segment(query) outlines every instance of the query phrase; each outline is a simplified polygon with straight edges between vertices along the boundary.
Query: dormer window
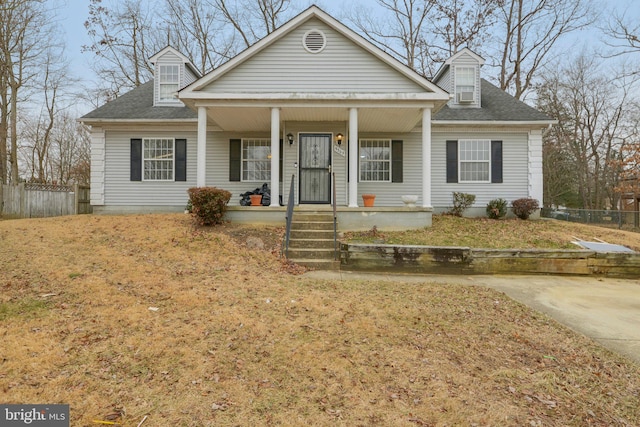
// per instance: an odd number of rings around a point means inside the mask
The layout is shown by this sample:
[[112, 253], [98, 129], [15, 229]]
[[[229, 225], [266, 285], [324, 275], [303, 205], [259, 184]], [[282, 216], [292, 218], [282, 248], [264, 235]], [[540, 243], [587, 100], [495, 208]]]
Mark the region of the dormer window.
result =
[[159, 101], [164, 102], [177, 102], [176, 94], [179, 88], [179, 81], [180, 65], [159, 65]]
[[475, 95], [476, 71], [475, 67], [455, 67], [455, 90], [456, 102], [459, 104], [469, 104], [475, 102]]

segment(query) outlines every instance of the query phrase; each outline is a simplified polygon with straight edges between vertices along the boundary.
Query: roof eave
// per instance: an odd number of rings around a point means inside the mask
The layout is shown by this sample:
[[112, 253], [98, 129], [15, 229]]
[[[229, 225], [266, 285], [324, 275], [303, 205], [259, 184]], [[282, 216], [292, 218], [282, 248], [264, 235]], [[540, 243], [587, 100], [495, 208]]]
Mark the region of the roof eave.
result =
[[440, 120], [434, 119], [432, 121], [432, 125], [454, 125], [461, 126], [459, 125], [482, 126], [507, 126], [540, 127], [544, 128], [558, 123], [558, 120], [515, 120], [511, 121], [507, 120]]

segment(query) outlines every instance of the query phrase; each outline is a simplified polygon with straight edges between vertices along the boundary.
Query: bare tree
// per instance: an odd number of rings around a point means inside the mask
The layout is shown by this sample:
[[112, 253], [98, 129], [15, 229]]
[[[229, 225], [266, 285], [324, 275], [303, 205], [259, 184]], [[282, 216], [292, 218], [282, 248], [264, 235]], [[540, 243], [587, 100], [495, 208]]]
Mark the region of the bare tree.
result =
[[236, 52], [234, 38], [226, 33], [222, 13], [210, 1], [192, 0], [165, 0], [165, 6], [166, 10], [165, 21], [170, 37], [169, 43], [190, 58], [202, 74], [206, 73], [233, 56]]
[[[19, 105], [32, 85], [34, 80], [39, 76], [42, 57], [55, 40], [54, 29], [51, 19], [53, 12], [44, 0], [6, 0], [0, 3], [0, 56], [2, 60], [0, 83], [0, 97], [2, 105], [0, 109], [2, 116], [0, 123], [0, 144], [4, 147], [0, 153], [2, 168], [0, 175], [3, 182], [10, 182], [17, 183], [19, 179], [18, 148], [18, 117]], [[7, 161], [9, 166], [9, 173], [4, 172]]]
[[595, 18], [590, 0], [505, 0], [498, 14], [499, 31], [496, 35], [498, 47], [497, 61], [499, 68], [499, 84], [502, 89], [510, 92], [520, 100], [530, 90], [539, 71], [551, 58], [560, 40], [568, 34], [592, 24]]
[[271, 33], [290, 17], [288, 10], [291, 6], [291, 0], [212, 0], [212, 4], [221, 12], [223, 17], [226, 22], [232, 25], [236, 32], [241, 38], [245, 47], [249, 47], [258, 40]]
[[382, 49], [423, 75], [433, 75], [441, 63], [463, 47], [478, 49], [487, 36], [487, 30], [495, 21], [494, 13], [505, 0], [376, 0], [381, 11], [367, 10], [360, 7], [353, 7], [349, 13], [350, 18], [357, 30], [366, 36]]
[[495, 12], [506, 0], [441, 0], [438, 1], [430, 19], [433, 27], [432, 31], [436, 37], [430, 42], [429, 53], [430, 60], [437, 63], [443, 62], [463, 47], [467, 47], [475, 51], [481, 51], [483, 48], [482, 44], [488, 39], [487, 29], [495, 24], [496, 20]]
[[[570, 64], [553, 73], [548, 72], [538, 94], [539, 108], [560, 122], [545, 136], [546, 155], [561, 153], [569, 158], [568, 162], [573, 171], [570, 177], [575, 177], [575, 191], [579, 196], [580, 207], [591, 209], [600, 209], [616, 204], [615, 188], [618, 184], [620, 168], [617, 161], [622, 151], [622, 142], [629, 137], [629, 125], [634, 121], [630, 115], [630, 94], [634, 88], [633, 83], [622, 80], [611, 80], [606, 72], [602, 71], [594, 59], [583, 55]], [[548, 163], [555, 160], [551, 157], [547, 157], [543, 160]], [[554, 174], [545, 176], [545, 180], [553, 178]], [[552, 187], [557, 184], [549, 183]]]
[[90, 0], [89, 11], [89, 17], [85, 24], [92, 43], [83, 47], [83, 52], [93, 52], [96, 56], [97, 60], [93, 62], [94, 70], [102, 82], [107, 85], [106, 90], [114, 97], [118, 96], [122, 91], [138, 86], [150, 79], [152, 75], [152, 69], [147, 60], [164, 46], [161, 41], [162, 29], [153, 13], [151, 3], [128, 0], [116, 4], [112, 9], [102, 5], [102, 0]]
[[430, 72], [428, 57], [428, 43], [425, 38], [428, 31], [430, 14], [435, 5], [435, 0], [375, 0], [382, 9], [382, 13], [386, 15], [384, 18], [370, 10], [365, 9], [360, 6], [352, 8], [349, 19], [354, 24], [355, 28], [383, 50], [401, 61], [409, 67], [420, 73], [425, 74]]

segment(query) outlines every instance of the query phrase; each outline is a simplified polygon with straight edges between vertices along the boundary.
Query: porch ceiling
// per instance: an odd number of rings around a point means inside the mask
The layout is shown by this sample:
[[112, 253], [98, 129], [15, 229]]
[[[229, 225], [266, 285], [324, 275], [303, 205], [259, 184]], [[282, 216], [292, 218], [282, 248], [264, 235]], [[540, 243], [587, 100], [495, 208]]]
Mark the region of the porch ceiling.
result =
[[[360, 132], [409, 132], [421, 122], [422, 114], [420, 108], [384, 108], [359, 108], [358, 113], [358, 126]], [[207, 114], [211, 125], [216, 125], [223, 131], [265, 132], [271, 129], [271, 112], [269, 108], [261, 107], [207, 107]], [[304, 107], [288, 108], [281, 108], [280, 118], [281, 122], [347, 122], [349, 117], [349, 108], [331, 107]]]

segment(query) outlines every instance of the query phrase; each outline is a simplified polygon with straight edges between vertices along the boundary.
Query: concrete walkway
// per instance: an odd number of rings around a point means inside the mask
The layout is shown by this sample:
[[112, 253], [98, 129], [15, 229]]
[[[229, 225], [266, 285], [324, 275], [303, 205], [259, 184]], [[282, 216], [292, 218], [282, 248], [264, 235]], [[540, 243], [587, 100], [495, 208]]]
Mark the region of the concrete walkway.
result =
[[432, 275], [428, 276], [414, 275], [396, 275], [380, 273], [359, 273], [335, 271], [313, 271], [305, 274], [306, 277], [336, 280], [386, 280], [406, 282], [424, 282], [451, 283], [489, 287], [504, 293], [513, 299], [546, 314], [570, 328], [591, 338], [605, 347], [626, 356], [640, 365], [640, 280], [618, 279], [605, 279], [589, 277], [567, 276], [508, 276], [500, 275], [452, 276]]

